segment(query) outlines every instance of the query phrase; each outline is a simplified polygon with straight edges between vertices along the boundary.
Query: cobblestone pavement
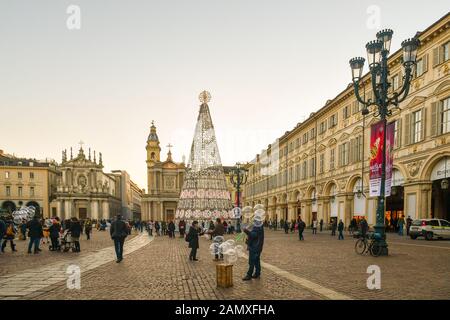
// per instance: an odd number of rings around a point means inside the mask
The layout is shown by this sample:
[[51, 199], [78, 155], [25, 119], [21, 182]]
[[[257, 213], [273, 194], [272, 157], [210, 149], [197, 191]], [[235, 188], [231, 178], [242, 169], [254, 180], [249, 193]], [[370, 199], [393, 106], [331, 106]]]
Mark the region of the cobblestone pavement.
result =
[[[48, 291], [52, 289], [51, 285], [62, 282], [67, 286], [68, 275], [72, 274], [75, 266], [81, 272], [85, 272], [96, 268], [104, 264], [116, 260], [115, 251], [113, 247], [108, 247], [97, 251], [72, 256], [71, 260], [60, 260], [59, 262], [41, 263], [42, 266], [24, 270], [11, 274], [0, 277], [0, 299], [15, 299], [26, 296], [30, 294], [40, 294]], [[126, 242], [124, 249], [124, 256], [146, 245], [153, 239], [146, 234], [142, 234]], [[68, 274], [68, 269], [70, 265], [72, 271]], [[46, 262], [44, 257], [40, 262]]]
[[[240, 279], [246, 273], [247, 263], [246, 259], [240, 259], [233, 269], [234, 287], [226, 289], [216, 288], [215, 277], [215, 263], [208, 251], [210, 242], [202, 237], [200, 241], [199, 262], [192, 262], [187, 259], [189, 250], [185, 241], [179, 238], [156, 237], [151, 243], [127, 255], [122, 263], [107, 262], [82, 273], [80, 290], [66, 288], [66, 284], [63, 280], [51, 285], [45, 292], [41, 290], [22, 297], [26, 299], [215, 299], [324, 299], [329, 298], [348, 299], [450, 299], [450, 241], [436, 241], [414, 240], [389, 233], [388, 238], [390, 257], [359, 256], [354, 251], [355, 240], [346, 234], [346, 240], [338, 241], [336, 237], [331, 237], [329, 231], [313, 235], [308, 229], [305, 234], [305, 241], [298, 241], [298, 234], [285, 234], [281, 231], [273, 231], [267, 230], [264, 250], [262, 255], [263, 265], [262, 279], [244, 282]], [[381, 270], [381, 290], [367, 290], [366, 282], [369, 275], [366, 268], [370, 265], [378, 265]]]
[[[0, 253], [0, 276], [4, 276], [13, 273], [28, 269], [41, 267], [43, 263], [52, 263], [65, 261], [69, 261], [76, 257], [84, 255], [85, 253], [94, 252], [113, 245], [113, 244], [108, 231], [98, 231], [94, 229], [90, 240], [86, 240], [84, 233], [80, 240], [81, 253], [65, 252], [50, 252], [48, 243], [40, 246], [42, 250], [39, 254], [28, 254], [27, 251], [29, 241], [29, 237], [26, 241], [16, 239], [15, 241], [17, 252], [12, 252], [9, 243], [5, 249], [5, 253]], [[129, 240], [136, 236], [137, 232], [133, 230], [131, 235], [127, 239]]]

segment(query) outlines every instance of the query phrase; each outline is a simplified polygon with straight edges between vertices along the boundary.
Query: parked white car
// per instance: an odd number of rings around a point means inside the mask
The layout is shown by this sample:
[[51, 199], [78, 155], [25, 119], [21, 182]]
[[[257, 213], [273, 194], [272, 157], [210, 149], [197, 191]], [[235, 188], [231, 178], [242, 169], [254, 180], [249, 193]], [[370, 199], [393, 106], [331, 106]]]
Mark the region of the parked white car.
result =
[[424, 236], [426, 240], [431, 240], [435, 238], [450, 239], [450, 224], [447, 220], [439, 219], [418, 219], [413, 221], [410, 227], [409, 234], [411, 239], [415, 239], [420, 236]]

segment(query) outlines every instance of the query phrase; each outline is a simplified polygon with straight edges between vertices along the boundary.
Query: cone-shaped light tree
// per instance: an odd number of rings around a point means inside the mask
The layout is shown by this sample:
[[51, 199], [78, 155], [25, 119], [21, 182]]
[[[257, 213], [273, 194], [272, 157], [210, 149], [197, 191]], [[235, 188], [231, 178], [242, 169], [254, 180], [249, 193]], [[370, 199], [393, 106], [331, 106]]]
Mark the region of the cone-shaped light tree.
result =
[[226, 218], [233, 218], [230, 194], [227, 187], [216, 139], [214, 128], [209, 109], [208, 103], [211, 97], [208, 91], [204, 91], [198, 95], [201, 103], [191, 149], [189, 161], [176, 213], [176, 218], [181, 219], [196, 219], [201, 220], [205, 219]]

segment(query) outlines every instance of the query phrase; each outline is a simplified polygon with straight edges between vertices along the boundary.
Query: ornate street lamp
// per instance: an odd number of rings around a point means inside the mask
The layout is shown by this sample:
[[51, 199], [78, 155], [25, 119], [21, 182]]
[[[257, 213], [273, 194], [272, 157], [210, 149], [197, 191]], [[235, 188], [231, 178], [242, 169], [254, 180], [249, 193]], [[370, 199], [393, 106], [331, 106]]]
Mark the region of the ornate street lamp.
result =
[[388, 62], [388, 58], [393, 32], [390, 28], [377, 32], [377, 40], [367, 43], [366, 48], [371, 77], [371, 84], [373, 92], [373, 99], [369, 99], [365, 102], [359, 93], [360, 81], [362, 78], [362, 71], [365, 59], [360, 57], [351, 59], [349, 63], [352, 71], [352, 78], [354, 86], [355, 95], [359, 103], [363, 104], [362, 115], [370, 114], [369, 107], [374, 106], [377, 108], [373, 117], [378, 117], [383, 121], [384, 131], [382, 163], [382, 171], [380, 193], [377, 202], [377, 206], [375, 232], [379, 233], [382, 237], [378, 244], [381, 248], [381, 255], [388, 255], [387, 244], [385, 240], [385, 228], [384, 224], [385, 210], [385, 195], [386, 157], [386, 120], [392, 113], [392, 108], [395, 107], [406, 98], [409, 92], [413, 68], [416, 63], [417, 50], [420, 44], [417, 38], [408, 39], [402, 42], [403, 54], [404, 80], [402, 88], [389, 95], [388, 90], [391, 85], [388, 80], [389, 73]]
[[248, 170], [244, 168], [242, 168], [239, 162], [237, 162], [235, 167], [231, 170], [230, 175], [230, 180], [233, 185], [236, 189], [236, 194], [237, 198], [236, 203], [236, 207], [240, 207], [240, 200], [241, 186], [245, 184], [247, 181], [247, 176]]

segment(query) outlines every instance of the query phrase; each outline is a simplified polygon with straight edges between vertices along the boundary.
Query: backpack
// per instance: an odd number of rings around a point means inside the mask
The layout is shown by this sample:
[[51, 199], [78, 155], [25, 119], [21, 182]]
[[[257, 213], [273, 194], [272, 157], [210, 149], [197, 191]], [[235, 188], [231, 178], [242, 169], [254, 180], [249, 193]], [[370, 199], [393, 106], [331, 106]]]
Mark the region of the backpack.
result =
[[9, 236], [14, 236], [15, 233], [14, 232], [13, 225], [11, 224], [9, 224], [6, 231], [6, 235]]

